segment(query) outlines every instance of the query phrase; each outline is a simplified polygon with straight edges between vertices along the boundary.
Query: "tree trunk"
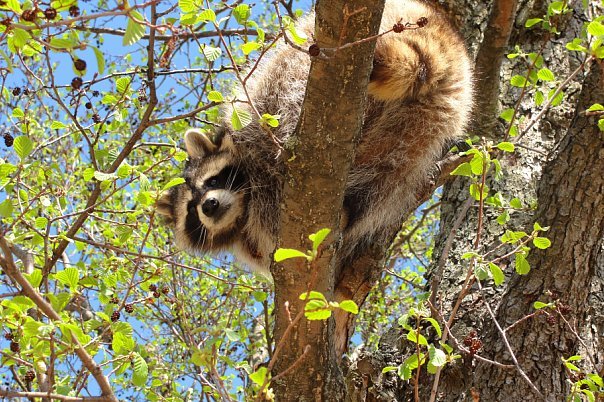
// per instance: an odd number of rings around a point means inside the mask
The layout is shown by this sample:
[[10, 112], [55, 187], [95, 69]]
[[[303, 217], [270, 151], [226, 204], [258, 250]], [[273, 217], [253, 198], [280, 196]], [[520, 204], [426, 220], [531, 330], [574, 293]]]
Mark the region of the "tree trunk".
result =
[[[332, 229], [332, 233], [325, 241], [318, 258], [309, 264], [303, 259], [290, 259], [272, 268], [275, 285], [275, 339], [279, 340], [276, 350], [279, 355], [272, 371], [274, 379], [271, 385], [280, 401], [314, 400], [335, 401], [344, 399], [344, 389], [334, 345], [334, 320], [307, 321], [302, 315], [305, 303], [298, 298], [310, 290], [321, 292], [329, 301], [334, 299], [335, 274], [333, 254], [338, 246], [340, 209], [333, 206], [342, 206], [345, 184], [361, 127], [367, 86], [372, 65], [375, 41], [370, 41], [339, 50], [334, 53], [327, 51], [328, 58], [315, 57], [311, 65], [306, 95], [298, 127], [299, 142], [294, 155], [288, 163], [288, 174], [284, 191], [284, 203], [281, 226], [280, 247], [309, 250], [308, 235], [324, 228]], [[324, 51], [377, 34], [381, 18], [384, 1], [371, 2], [356, 1], [321, 1], [316, 6], [315, 43]]]

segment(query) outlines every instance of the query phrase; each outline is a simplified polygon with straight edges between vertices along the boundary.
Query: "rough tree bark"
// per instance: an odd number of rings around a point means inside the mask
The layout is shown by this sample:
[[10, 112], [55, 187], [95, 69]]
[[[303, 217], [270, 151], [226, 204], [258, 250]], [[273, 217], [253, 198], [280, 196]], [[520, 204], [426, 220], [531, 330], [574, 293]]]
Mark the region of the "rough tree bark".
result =
[[[336, 51], [332, 57], [314, 59], [311, 66], [306, 95], [298, 127], [299, 144], [295, 155], [288, 164], [288, 174], [284, 191], [284, 211], [281, 224], [280, 246], [305, 250], [309, 248], [308, 235], [324, 228], [331, 228], [332, 232], [320, 254], [310, 268], [303, 259], [290, 259], [272, 268], [275, 286], [275, 339], [279, 340], [276, 349], [279, 353], [273, 372], [272, 386], [278, 399], [283, 401], [306, 400], [338, 401], [343, 399], [344, 393], [342, 378], [333, 344], [334, 321], [309, 321], [300, 318], [305, 304], [298, 297], [309, 290], [319, 291], [333, 301], [335, 278], [333, 254], [338, 245], [340, 220], [339, 206], [343, 204], [343, 191], [361, 127], [368, 80], [372, 65], [375, 42], [370, 41]], [[316, 8], [315, 40], [320, 49], [333, 48], [374, 35], [378, 32], [384, 1], [365, 2], [361, 0], [347, 1], [319, 1]]]
[[[519, 1], [517, 11], [501, 19], [502, 0], [476, 6], [474, 2], [460, 0], [447, 2], [458, 19], [471, 49], [477, 49], [478, 92], [481, 99], [476, 111], [474, 134], [502, 140], [507, 128], [491, 120], [497, 108], [514, 107], [520, 93], [506, 84], [513, 74], [522, 73], [527, 67], [504, 58], [502, 44], [488, 31], [494, 22], [513, 24], [507, 52], [517, 43], [525, 52], [542, 50], [545, 63], [561, 81], [578, 69], [578, 74], [565, 91], [565, 102], [542, 115], [534, 126], [524, 134], [514, 154], [501, 157], [504, 168], [504, 180], [488, 182], [492, 192], [501, 191], [508, 200], [518, 196], [526, 206], [536, 203], [538, 209], [513, 213], [508, 228], [531, 232], [534, 221], [551, 229], [544, 234], [553, 242], [547, 250], [531, 250], [529, 257], [531, 272], [526, 277], [515, 274], [513, 257], [502, 263], [507, 279], [502, 287], [494, 288], [491, 282], [484, 282], [482, 291], [475, 285], [463, 300], [451, 331], [456, 343], [475, 329], [483, 345], [477, 354], [507, 366], [498, 366], [467, 356], [442, 371], [436, 401], [509, 401], [533, 400], [562, 401], [569, 393], [568, 375], [559, 359], [581, 353], [587, 370], [602, 373], [604, 369], [604, 314], [604, 302], [601, 293], [604, 288], [604, 152], [604, 135], [596, 126], [597, 119], [584, 113], [587, 107], [604, 99], [603, 67], [595, 63], [585, 63], [585, 70], [579, 69], [586, 56], [566, 51], [562, 45], [579, 36], [585, 17], [581, 4], [572, 3], [573, 12], [558, 19], [562, 35], [556, 39], [540, 30], [525, 30], [526, 19], [543, 16], [549, 3], [540, 1]], [[461, 258], [462, 253], [473, 250], [478, 221], [476, 204], [464, 209], [468, 196], [468, 181], [459, 179], [445, 186], [441, 210], [441, 231], [436, 240], [433, 268], [428, 279], [437, 277], [438, 293], [434, 296], [441, 315], [447, 320], [457, 299], [468, 268], [468, 261]], [[347, 375], [349, 400], [358, 401], [414, 400], [412, 384], [404, 383], [393, 374], [382, 374], [381, 369], [387, 365], [398, 365], [408, 355], [409, 345], [401, 329], [394, 327], [382, 340], [378, 352], [362, 351], [353, 360]], [[497, 213], [487, 211], [481, 245], [477, 252], [484, 252], [498, 246], [504, 228], [494, 222]], [[549, 322], [545, 313], [521, 320], [535, 311], [533, 304], [537, 300], [562, 305], [563, 317], [551, 310]], [[542, 111], [527, 97], [520, 104], [519, 113], [526, 116], [527, 123]], [[429, 401], [434, 375], [423, 375], [420, 384], [420, 400]], [[516, 324], [504, 334], [519, 364], [515, 364], [500, 332], [488, 311], [487, 305], [491, 308], [500, 327], [505, 328]], [[440, 273], [437, 262], [444, 251], [447, 262]], [[483, 81], [500, 78], [498, 85]], [[446, 250], [447, 239], [452, 241], [452, 249]], [[484, 127], [494, 127], [494, 131], [484, 132]], [[501, 65], [494, 57], [503, 58]]]

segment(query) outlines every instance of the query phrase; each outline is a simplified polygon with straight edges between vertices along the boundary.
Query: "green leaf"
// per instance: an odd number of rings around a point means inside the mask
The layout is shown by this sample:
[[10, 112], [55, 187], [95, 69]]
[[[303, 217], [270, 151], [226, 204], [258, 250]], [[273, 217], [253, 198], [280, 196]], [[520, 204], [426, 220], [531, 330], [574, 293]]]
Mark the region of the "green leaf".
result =
[[511, 122], [514, 114], [514, 109], [512, 108], [507, 108], [500, 113], [499, 117], [501, 118], [508, 123]]
[[591, 35], [595, 36], [599, 36], [604, 35], [604, 25], [601, 23], [597, 21], [593, 21], [588, 25], [587, 30]]
[[550, 227], [549, 226], [543, 227], [537, 222], [535, 222], [533, 226], [533, 230], [536, 231], [548, 231]]
[[511, 85], [513, 86], [522, 88], [526, 86], [527, 84], [527, 82], [526, 77], [519, 75], [514, 75], [510, 80]]
[[598, 122], [598, 126], [599, 130], [604, 132], [604, 119], [599, 119]]
[[312, 249], [316, 251], [318, 248], [329, 234], [331, 230], [327, 228], [324, 228], [313, 234], [309, 235], [309, 239], [313, 242]]
[[40, 284], [42, 280], [42, 273], [40, 269], [34, 269], [32, 273], [30, 274], [24, 274], [24, 275], [33, 288], [37, 288]]
[[22, 9], [20, 5], [18, 0], [7, 0], [6, 5], [8, 8], [18, 14], [20, 14], [22, 13]]
[[320, 292], [316, 291], [309, 291], [311, 292], [306, 292], [302, 293], [299, 297], [300, 300], [320, 300], [324, 302], [324, 303], [328, 302], [324, 295]]
[[331, 310], [326, 302], [322, 300], [311, 300], [306, 303], [305, 308], [305, 317], [309, 320], [325, 320], [329, 318], [332, 314]]
[[416, 330], [411, 330], [413, 331], [409, 331], [407, 335], [407, 339], [413, 343], [423, 345], [427, 347], [428, 343], [426, 339], [422, 334], [418, 334]]
[[233, 14], [236, 20], [240, 25], [244, 25], [251, 15], [251, 11], [249, 5], [245, 4], [241, 4], [234, 8], [233, 10]]
[[545, 99], [543, 92], [539, 90], [536, 90], [534, 95], [534, 99], [535, 103], [537, 106], [541, 106], [543, 103]]
[[15, 137], [13, 146], [17, 155], [22, 162], [27, 156], [29, 156], [33, 150], [33, 144], [31, 140], [30, 140], [28, 136], [20, 136], [16, 138]]
[[78, 44], [72, 40], [71, 39], [57, 38], [55, 37], [50, 40], [50, 45], [55, 48], [62, 49], [71, 49], [75, 48]]
[[598, 103], [597, 103], [595, 104], [594, 104], [587, 109], [587, 111], [591, 112], [598, 111], [604, 111], [604, 106]]
[[578, 38], [576, 38], [570, 42], [566, 44], [566, 49], [572, 51], [586, 52], [587, 48], [583, 46], [582, 45], [582, 39]]
[[266, 113], [262, 115], [260, 122], [274, 128], [275, 128], [279, 126], [279, 120], [281, 116], [279, 115], [271, 115]]
[[252, 118], [250, 113], [245, 110], [239, 109], [234, 107], [231, 118], [231, 124], [235, 130], [241, 130], [252, 122]]
[[532, 19], [528, 19], [525, 24], [525, 27], [529, 28], [544, 20], [541, 18], [530, 18]]
[[551, 104], [552, 106], [556, 106], [560, 105], [563, 100], [564, 96], [564, 91], [560, 91], [560, 92], [556, 94], [556, 88], [552, 88], [548, 93], [548, 99], [552, 99], [552, 103]]
[[254, 41], [250, 41], [243, 44], [241, 48], [242, 48], [243, 54], [248, 55], [254, 51], [259, 50], [262, 46], [262, 45]]
[[117, 92], [121, 94], [126, 92], [129, 89], [131, 81], [131, 78], [127, 77], [121, 77], [117, 79], [116, 80], [116, 86]]
[[105, 69], [105, 63], [104, 54], [97, 48], [93, 46], [88, 46], [91, 47], [95, 55], [95, 56], [97, 63], [98, 74], [103, 74]]
[[543, 81], [552, 81], [556, 78], [555, 77], [554, 73], [550, 70], [546, 68], [543, 68], [539, 70], [537, 74], [539, 79], [541, 79]]
[[130, 10], [129, 17], [125, 33], [122, 42], [123, 46], [130, 46], [134, 44], [140, 40], [144, 35], [146, 31], [146, 26], [142, 24], [135, 21], [134, 19], [140, 21], [144, 21], [144, 17], [138, 11]]
[[302, 257], [303, 258], [308, 259], [309, 257], [308, 255], [300, 251], [295, 249], [284, 248], [280, 248], [275, 251], [274, 256], [274, 261], [279, 262], [286, 260], [286, 259]]
[[24, 117], [25, 117], [25, 115], [23, 111], [19, 108], [17, 107], [13, 109], [12, 114], [13, 117], [20, 119]]
[[50, 128], [54, 130], [55, 129], [61, 129], [69, 127], [63, 123], [59, 121], [53, 121], [51, 124]]
[[162, 191], [164, 191], [170, 188], [181, 184], [185, 182], [185, 179], [183, 178], [175, 178], [171, 180], [166, 184], [164, 185]]
[[537, 310], [544, 309], [542, 308], [550, 307], [550, 304], [537, 301], [535, 303], [534, 301], [533, 307]]
[[546, 249], [550, 247], [551, 246], [551, 242], [548, 238], [544, 237], [537, 237], [533, 239], [533, 242], [534, 246], [540, 249]]
[[35, 221], [34, 225], [37, 229], [41, 230], [45, 230], [48, 223], [48, 219], [44, 217], [39, 217], [35, 219]]
[[465, 162], [461, 164], [450, 173], [450, 175], [456, 175], [470, 177], [473, 177], [472, 168], [469, 162]]
[[207, 60], [211, 62], [216, 60], [220, 57], [222, 52], [220, 47], [215, 47], [208, 45], [204, 45], [202, 51]]
[[397, 370], [399, 368], [395, 366], [387, 366], [382, 369], [382, 374]]
[[192, 0], [179, 0], [178, 2], [180, 10], [184, 13], [189, 13], [194, 11], [196, 7], [195, 8], [194, 1]]
[[123, 333], [113, 333], [112, 346], [113, 351], [119, 355], [125, 355], [133, 351], [135, 347], [135, 342], [133, 338]]
[[26, 31], [22, 29], [18, 28], [14, 28], [13, 31], [13, 45], [17, 48], [22, 48], [27, 42], [30, 38], [30, 34]]
[[[470, 194], [475, 200], [479, 201], [481, 197], [481, 185], [477, 184], [472, 184], [470, 187]], [[483, 199], [487, 197], [488, 193], [488, 188], [485, 184], [482, 189], [482, 197]]]
[[339, 308], [340, 308], [345, 311], [354, 314], [358, 314], [359, 310], [357, 305], [354, 301], [350, 300], [345, 300], [339, 303]]
[[223, 96], [220, 92], [216, 91], [210, 91], [207, 96], [209, 101], [217, 103], [223, 102], [224, 100]]
[[268, 372], [267, 367], [263, 366], [253, 373], [249, 375], [250, 380], [251, 380], [256, 384], [259, 386], [263, 385], [267, 377]]
[[109, 181], [117, 179], [117, 175], [114, 173], [106, 173], [98, 171], [95, 171], [93, 175], [95, 179], [102, 182], [105, 181]]
[[497, 143], [497, 148], [503, 151], [508, 152], [514, 152], [515, 148], [514, 144], [509, 142], [502, 142], [498, 144]]
[[432, 345], [431, 344], [428, 348], [429, 358], [429, 363], [436, 367], [441, 367], [445, 365], [447, 361], [447, 357], [445, 353], [440, 349], [437, 348]]
[[135, 386], [141, 387], [145, 385], [148, 377], [148, 366], [144, 358], [138, 353], [134, 353], [132, 360], [132, 366], [133, 370], [132, 381]]
[[523, 207], [522, 202], [517, 198], [513, 198], [509, 203], [512, 208], [517, 209], [522, 209]]
[[80, 273], [78, 269], [70, 267], [63, 270], [55, 274], [55, 278], [64, 285], [68, 286], [72, 291], [76, 289], [79, 281]]
[[429, 322], [436, 331], [439, 337], [442, 337], [442, 331], [438, 321], [433, 318], [429, 317], [426, 317], [422, 319], [428, 322]]
[[496, 220], [498, 224], [503, 225], [509, 221], [510, 219], [510, 214], [508, 210], [504, 210], [497, 218]]
[[499, 266], [491, 262], [489, 262], [489, 268], [495, 284], [497, 286], [501, 285], [505, 280], [505, 276], [503, 272]]
[[515, 257], [515, 267], [516, 271], [519, 275], [523, 275], [528, 274], [530, 270], [530, 266], [524, 255], [520, 254], [516, 254]]
[[214, 22], [216, 19], [216, 15], [213, 9], [205, 9], [201, 11], [197, 17], [198, 21], [204, 22], [209, 21]]
[[94, 168], [90, 167], [89, 167], [85, 169], [83, 173], [83, 178], [86, 182], [91, 180], [94, 176], [95, 172]]
[[475, 153], [471, 161], [469, 162], [473, 174], [476, 175], [482, 175], [484, 167], [484, 157], [482, 153]]

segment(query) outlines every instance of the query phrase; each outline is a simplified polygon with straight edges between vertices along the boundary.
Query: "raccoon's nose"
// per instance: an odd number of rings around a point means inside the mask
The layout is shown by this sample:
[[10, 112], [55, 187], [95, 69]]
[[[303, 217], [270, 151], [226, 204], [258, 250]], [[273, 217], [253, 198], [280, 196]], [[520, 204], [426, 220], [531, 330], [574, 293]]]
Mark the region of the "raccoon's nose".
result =
[[218, 200], [214, 198], [208, 198], [203, 202], [202, 207], [202, 211], [206, 216], [211, 217], [218, 209], [219, 205], [220, 205]]

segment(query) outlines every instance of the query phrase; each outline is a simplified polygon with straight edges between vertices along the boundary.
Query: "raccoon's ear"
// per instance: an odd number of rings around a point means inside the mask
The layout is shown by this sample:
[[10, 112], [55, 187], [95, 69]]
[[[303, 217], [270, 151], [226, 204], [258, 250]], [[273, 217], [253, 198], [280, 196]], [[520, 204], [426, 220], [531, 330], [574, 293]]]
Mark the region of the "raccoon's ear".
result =
[[231, 136], [226, 133], [226, 130], [222, 129], [218, 129], [213, 135], [193, 129], [186, 131], [185, 138], [185, 147], [189, 157], [194, 158], [202, 157], [221, 151], [234, 151], [234, 145]]
[[168, 218], [172, 218], [174, 213], [173, 208], [173, 204], [170, 190], [166, 191], [165, 190], [157, 201], [155, 205], [156, 209], [156, 212]]
[[191, 129], [186, 132], [184, 137], [186, 150], [189, 157], [194, 158], [202, 157], [215, 152], [218, 148], [206, 133], [193, 129]]

